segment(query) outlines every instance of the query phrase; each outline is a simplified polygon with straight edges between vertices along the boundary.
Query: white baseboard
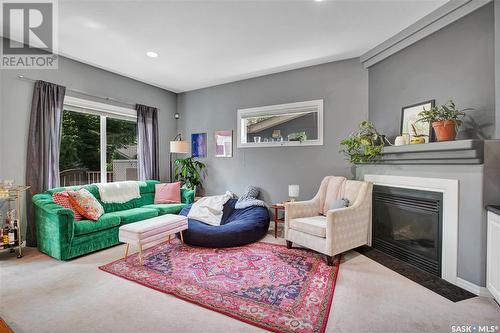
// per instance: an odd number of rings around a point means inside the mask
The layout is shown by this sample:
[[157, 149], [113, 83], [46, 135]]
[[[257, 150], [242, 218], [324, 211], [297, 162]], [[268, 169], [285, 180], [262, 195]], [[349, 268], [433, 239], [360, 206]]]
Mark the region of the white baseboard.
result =
[[489, 292], [487, 288], [479, 286], [475, 284], [465, 280], [458, 277], [456, 279], [456, 285], [470, 292], [479, 296], [492, 298], [492, 296], [490, 292]]

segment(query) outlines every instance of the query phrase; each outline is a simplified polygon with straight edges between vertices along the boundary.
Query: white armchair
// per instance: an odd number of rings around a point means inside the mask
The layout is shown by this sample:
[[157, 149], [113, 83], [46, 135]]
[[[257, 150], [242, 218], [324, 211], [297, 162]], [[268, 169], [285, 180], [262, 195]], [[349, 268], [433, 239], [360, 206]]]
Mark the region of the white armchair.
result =
[[285, 238], [287, 242], [287, 247], [291, 248], [294, 243], [327, 255], [327, 263], [333, 266], [333, 259], [335, 255], [363, 245], [371, 245], [371, 219], [372, 191], [373, 185], [369, 182], [349, 180], [345, 180], [340, 189], [339, 197], [349, 199], [350, 205], [346, 208], [323, 210], [325, 193], [328, 197], [328, 191], [338, 190], [330, 188], [328, 179], [334, 177], [325, 177], [316, 196], [312, 200], [299, 202], [289, 202], [285, 204]]

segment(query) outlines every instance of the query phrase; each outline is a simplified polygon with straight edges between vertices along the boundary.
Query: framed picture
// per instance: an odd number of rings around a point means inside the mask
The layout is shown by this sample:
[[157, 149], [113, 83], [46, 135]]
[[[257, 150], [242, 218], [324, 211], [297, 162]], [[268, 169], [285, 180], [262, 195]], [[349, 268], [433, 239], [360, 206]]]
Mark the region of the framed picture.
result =
[[205, 158], [207, 155], [207, 134], [205, 133], [194, 133], [191, 135], [192, 153], [192, 157], [196, 157]]
[[400, 134], [410, 134], [410, 139], [416, 135], [425, 135], [426, 142], [430, 142], [433, 141], [432, 134], [432, 128], [429, 122], [417, 122], [418, 116], [419, 113], [425, 110], [429, 110], [431, 107], [435, 106], [435, 100], [428, 100], [420, 103], [402, 107], [401, 115], [401, 119]]
[[232, 151], [233, 131], [231, 130], [221, 130], [215, 132], [215, 156], [218, 157], [232, 157]]

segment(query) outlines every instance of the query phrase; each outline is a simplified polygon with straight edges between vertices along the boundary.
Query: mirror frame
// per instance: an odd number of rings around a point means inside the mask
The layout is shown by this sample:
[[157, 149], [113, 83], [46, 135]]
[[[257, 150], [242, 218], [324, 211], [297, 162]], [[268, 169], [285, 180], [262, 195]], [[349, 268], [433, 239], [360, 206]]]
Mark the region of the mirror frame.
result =
[[[295, 146], [310, 146], [323, 145], [324, 129], [323, 111], [324, 107], [324, 100], [322, 99], [307, 101], [273, 105], [242, 109], [237, 109], [237, 148], [270, 147]], [[255, 116], [261, 116], [270, 114], [275, 115], [286, 114], [296, 112], [303, 112], [308, 110], [318, 113], [318, 119], [317, 123], [318, 127], [318, 138], [315, 140], [306, 140], [302, 142], [298, 141], [268, 142], [243, 142], [243, 136], [244, 134], [246, 139], [246, 131], [243, 133], [242, 123], [244, 118]]]

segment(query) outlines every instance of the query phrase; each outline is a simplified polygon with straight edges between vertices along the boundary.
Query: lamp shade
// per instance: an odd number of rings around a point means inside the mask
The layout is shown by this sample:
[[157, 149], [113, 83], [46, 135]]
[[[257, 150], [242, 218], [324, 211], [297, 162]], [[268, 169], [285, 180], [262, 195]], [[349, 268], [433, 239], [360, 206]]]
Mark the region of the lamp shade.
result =
[[299, 192], [300, 188], [299, 185], [289, 185], [288, 189], [289, 195], [289, 197], [294, 198], [298, 198], [299, 196]]
[[173, 153], [189, 153], [190, 149], [190, 145], [188, 141], [170, 141], [170, 152]]

